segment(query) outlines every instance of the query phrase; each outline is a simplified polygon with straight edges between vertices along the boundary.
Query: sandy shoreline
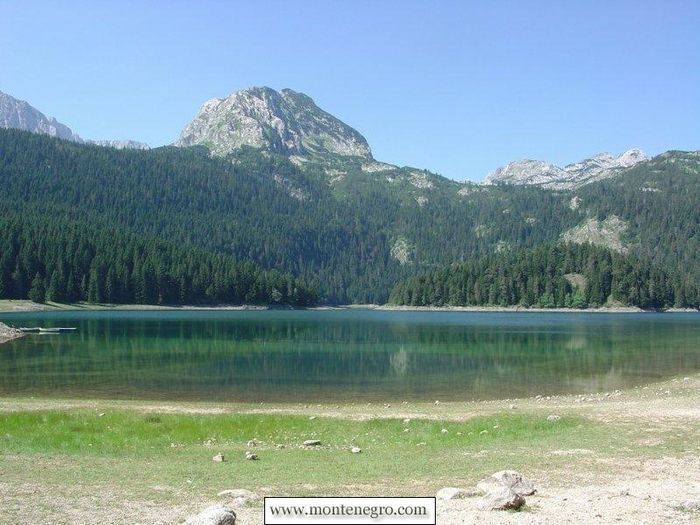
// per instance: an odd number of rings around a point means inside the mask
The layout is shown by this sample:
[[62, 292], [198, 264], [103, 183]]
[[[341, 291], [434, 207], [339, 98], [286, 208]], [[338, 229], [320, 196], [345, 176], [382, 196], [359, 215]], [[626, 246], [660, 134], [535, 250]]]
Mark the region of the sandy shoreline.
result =
[[660, 312], [646, 310], [636, 307], [606, 307], [581, 309], [559, 308], [525, 308], [518, 306], [411, 306], [368, 304], [334, 305], [321, 305], [313, 307], [295, 308], [284, 306], [240, 305], [186, 305], [178, 306], [127, 304], [88, 304], [84, 303], [72, 304], [47, 303], [41, 304], [25, 300], [0, 300], [0, 313], [12, 313], [54, 311], [100, 311], [104, 310], [127, 311], [257, 311], [280, 310], [338, 311], [347, 310], [360, 310], [414, 312], [519, 313], [643, 313], [647, 312], [666, 313], [699, 313], [699, 310], [689, 309], [673, 308]]
[[37, 396], [0, 395], [0, 413], [10, 411], [98, 409], [104, 408], [150, 412], [193, 414], [239, 414], [243, 413], [317, 416], [359, 420], [409, 417], [413, 418], [463, 421], [475, 416], [494, 413], [503, 410], [533, 410], [537, 412], [570, 411], [604, 421], [615, 419], [631, 420], [648, 417], [689, 417], [700, 422], [700, 373], [694, 373], [639, 385], [623, 390], [606, 391], [572, 394], [535, 395], [529, 397], [486, 400], [443, 401], [439, 400], [407, 401], [392, 403], [359, 401], [297, 402], [240, 402], [176, 401], [82, 398], [49, 398]]
[[609, 307], [578, 309], [562, 308], [526, 308], [519, 306], [414, 306], [392, 305], [350, 305], [344, 308], [353, 309], [365, 309], [383, 311], [448, 312], [481, 312], [485, 313], [489, 312], [498, 313], [550, 313], [642, 313], [647, 311], [640, 308], [634, 307]]
[[[476, 524], [621, 523], [625, 525], [679, 523], [697, 523], [700, 512], [683, 508], [683, 503], [700, 501], [700, 374], [695, 373], [622, 391], [471, 402], [439, 402], [318, 404], [198, 403], [57, 399], [0, 397], [0, 415], [41, 411], [87, 411], [97, 414], [125, 411], [145, 413], [213, 416], [251, 414], [279, 417], [303, 416], [307, 419], [367, 422], [389, 419], [399, 421], [435, 420], [439, 426], [460, 425], [475, 418], [494, 417], [508, 413], [544, 420], [551, 414], [583, 419], [589, 425], [605, 429], [613, 440], [546, 444], [529, 438], [503, 445], [458, 449], [449, 461], [466, 462], [464, 471], [447, 479], [435, 462], [438, 451], [431, 448], [429, 463], [434, 470], [433, 476], [399, 480], [389, 477], [371, 482], [340, 477], [334, 486], [320, 486], [311, 480], [305, 485], [276, 485], [269, 481], [254, 483], [239, 480], [222, 484], [200, 479], [199, 489], [185, 481], [189, 471], [185, 469], [177, 486], [154, 477], [133, 490], [97, 481], [51, 485], [38, 471], [61, 477], [71, 469], [62, 457], [0, 455], [10, 471], [0, 482], [0, 505], [12, 510], [12, 516], [27, 516], [36, 523], [50, 515], [56, 523], [153, 523], [174, 524], [212, 504], [224, 503], [234, 507], [241, 525], [262, 523], [261, 499], [242, 506], [215, 496], [222, 489], [246, 488], [259, 495], [366, 495], [431, 495], [444, 485], [474, 489], [474, 480], [495, 466], [479, 467], [484, 462], [506, 468], [521, 457], [523, 472], [534, 481], [539, 492], [527, 498], [527, 509], [522, 512], [486, 512], [476, 509], [479, 497], [437, 502], [439, 525]], [[234, 459], [223, 465], [234, 473], [246, 467], [265, 468], [286, 452], [263, 443], [254, 448], [263, 459], [253, 465]], [[110, 457], [90, 460], [81, 468], [89, 468], [90, 461], [105, 462], [97, 471], [116, 469], [123, 461], [134, 462], [133, 458]], [[356, 461], [368, 461], [380, 452], [369, 444]], [[322, 454], [328, 461], [344, 451], [309, 453], [309, 458]], [[324, 464], [309, 459], [309, 476]], [[205, 465], [211, 465], [211, 451], [201, 458]], [[404, 453], [422, 454], [422, 447], [414, 447]], [[135, 469], [153, 465], [149, 462], [132, 464]]]

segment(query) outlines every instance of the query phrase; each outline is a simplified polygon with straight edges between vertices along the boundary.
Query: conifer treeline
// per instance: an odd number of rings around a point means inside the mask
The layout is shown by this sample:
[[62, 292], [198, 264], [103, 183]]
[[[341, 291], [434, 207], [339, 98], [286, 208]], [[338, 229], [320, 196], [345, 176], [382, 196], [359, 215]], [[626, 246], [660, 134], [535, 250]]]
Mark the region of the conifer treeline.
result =
[[[323, 303], [385, 303], [393, 284], [414, 274], [424, 264], [443, 264], [491, 252], [493, 243], [505, 238], [514, 246], [538, 244], [556, 238], [560, 231], [576, 225], [579, 219], [561, 196], [534, 188], [489, 187], [466, 196], [458, 195], [459, 184], [448, 181], [429, 189], [429, 201], [421, 206], [416, 200], [418, 190], [412, 183], [389, 183], [383, 175], [349, 170], [342, 180], [331, 184], [325, 171], [302, 169], [285, 158], [249, 148], [238, 151], [234, 159], [212, 158], [205, 148], [158, 148], [148, 151], [124, 150], [77, 144], [27, 132], [0, 129], [0, 213], [69, 217], [82, 223], [107, 222], [116, 230], [186, 244], [287, 273], [317, 285]], [[389, 253], [399, 237], [407, 239], [413, 262], [403, 265]], [[302, 190], [304, 197], [291, 195], [285, 184]], [[535, 223], [526, 222], [534, 210], [541, 210]]]
[[401, 305], [424, 306], [484, 306], [563, 307], [576, 308], [597, 307], [612, 303], [651, 309], [678, 307], [699, 308], [700, 300], [697, 285], [690, 276], [679, 274], [672, 274], [629, 255], [623, 255], [592, 245], [554, 244], [508, 253], [498, 254], [457, 265], [450, 266], [409, 279], [395, 286], [390, 297], [390, 302]]
[[502, 247], [519, 250], [557, 241], [563, 233], [595, 217], [601, 221], [614, 215], [623, 221], [620, 240], [630, 254], [666, 271], [673, 281], [700, 283], [700, 156], [696, 153], [673, 152], [641, 164], [618, 176], [569, 191], [552, 191], [534, 187], [464, 185], [434, 176], [427, 187], [417, 187], [412, 168], [373, 173], [342, 165], [342, 176], [331, 178], [323, 166], [297, 166], [286, 158], [247, 148], [226, 159], [212, 158], [204, 147], [183, 148], [165, 147], [147, 151], [124, 150], [77, 144], [23, 131], [0, 129], [0, 216], [57, 217], [104, 228], [202, 250], [286, 273], [317, 286], [322, 303], [385, 303], [394, 284], [430, 269], [461, 261], [476, 261]]
[[316, 292], [288, 275], [275, 271], [267, 271], [250, 262], [239, 263], [228, 257], [146, 238], [69, 221], [43, 220], [39, 217], [28, 218], [5, 218], [0, 221], [0, 298], [30, 299], [35, 301], [154, 304], [273, 304], [303, 306], [316, 302]]

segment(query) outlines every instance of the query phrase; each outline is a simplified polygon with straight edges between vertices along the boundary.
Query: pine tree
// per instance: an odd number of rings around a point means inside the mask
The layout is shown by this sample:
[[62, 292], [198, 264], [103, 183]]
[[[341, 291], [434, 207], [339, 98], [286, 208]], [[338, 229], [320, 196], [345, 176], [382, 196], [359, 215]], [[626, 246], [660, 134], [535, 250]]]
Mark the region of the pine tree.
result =
[[52, 274], [49, 283], [49, 285], [46, 291], [46, 300], [54, 302], [65, 302], [66, 300], [65, 283], [62, 277], [56, 269]]
[[39, 303], [45, 302], [45, 297], [46, 291], [44, 281], [38, 272], [32, 281], [31, 287], [29, 293], [29, 299], [34, 302]]
[[103, 302], [103, 297], [101, 291], [100, 282], [97, 269], [94, 268], [90, 270], [88, 283], [87, 294], [87, 302], [95, 304]]

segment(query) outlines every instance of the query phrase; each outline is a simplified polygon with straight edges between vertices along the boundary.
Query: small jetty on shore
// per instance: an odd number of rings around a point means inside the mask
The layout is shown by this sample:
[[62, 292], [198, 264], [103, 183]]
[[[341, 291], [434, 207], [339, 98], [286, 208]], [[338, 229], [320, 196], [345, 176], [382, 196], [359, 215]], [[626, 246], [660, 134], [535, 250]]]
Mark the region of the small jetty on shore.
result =
[[41, 333], [50, 334], [57, 333], [72, 332], [77, 330], [77, 328], [73, 327], [20, 327], [19, 330], [24, 333]]

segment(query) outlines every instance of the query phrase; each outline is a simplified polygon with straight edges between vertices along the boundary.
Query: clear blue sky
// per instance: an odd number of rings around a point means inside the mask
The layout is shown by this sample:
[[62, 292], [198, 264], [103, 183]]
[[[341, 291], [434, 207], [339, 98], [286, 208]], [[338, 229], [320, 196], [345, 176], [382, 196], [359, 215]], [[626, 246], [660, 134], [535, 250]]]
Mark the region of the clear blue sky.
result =
[[171, 143], [205, 100], [251, 86], [287, 87], [307, 93], [322, 107], [365, 134], [377, 159], [429, 169], [455, 179], [479, 180], [495, 167], [518, 158], [542, 158], [562, 165], [602, 151], [618, 152], [636, 146], [654, 155], [668, 149], [700, 149], [700, 2], [694, 1], [442, 1], [228, 1], [64, 1], [0, 0], [0, 89], [59, 119], [85, 138], [133, 138], [155, 146]]

